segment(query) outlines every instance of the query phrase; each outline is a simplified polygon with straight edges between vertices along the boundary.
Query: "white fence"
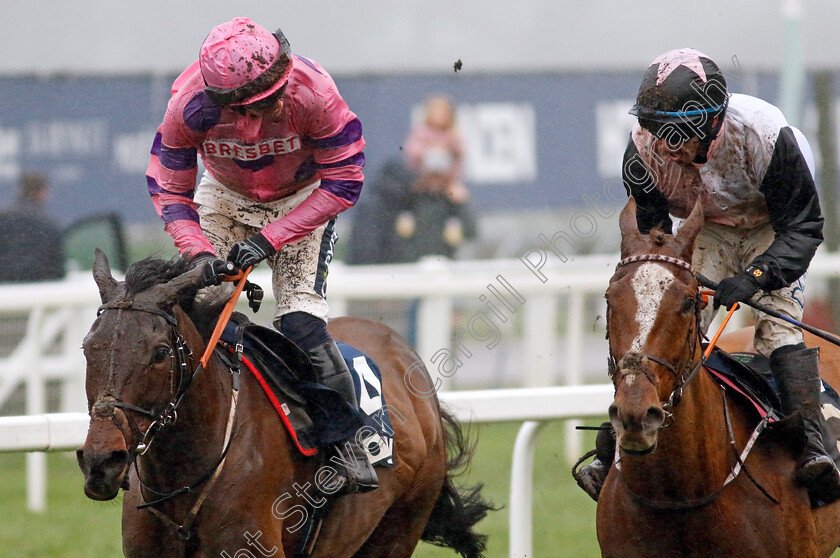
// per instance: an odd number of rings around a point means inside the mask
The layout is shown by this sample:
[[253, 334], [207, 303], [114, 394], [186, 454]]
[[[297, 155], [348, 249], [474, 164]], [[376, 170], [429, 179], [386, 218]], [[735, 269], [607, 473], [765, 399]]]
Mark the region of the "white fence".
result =
[[[519, 260], [495, 260], [476, 262], [441, 262], [432, 260], [414, 264], [383, 266], [330, 266], [329, 295], [332, 316], [344, 315], [355, 300], [407, 299], [416, 303], [415, 345], [438, 385], [447, 390], [455, 374], [481, 376], [484, 367], [477, 361], [483, 358], [485, 366], [499, 355], [488, 352], [516, 321], [522, 352], [509, 367], [515, 369], [516, 384], [528, 387], [555, 385], [558, 360], [562, 360], [563, 383], [573, 385], [581, 383], [585, 335], [603, 340], [603, 320], [593, 334], [592, 321], [584, 317], [584, 295], [603, 293], [617, 256], [595, 256], [566, 261], [536, 249]], [[45, 414], [45, 394], [48, 381], [61, 385], [60, 412], [85, 412], [84, 381], [84, 359], [79, 347], [94, 318], [99, 301], [97, 289], [89, 273], [75, 274], [60, 282], [0, 286], [0, 326], [7, 317], [24, 315], [25, 333], [10, 353], [0, 359], [0, 406], [22, 384], [26, 386], [25, 414]], [[257, 268], [251, 280], [266, 287], [266, 299], [255, 321], [270, 324], [273, 300], [268, 272]], [[454, 324], [455, 301], [469, 299], [475, 309], [471, 315], [461, 317], [462, 327]], [[565, 331], [565, 351], [561, 356], [555, 353], [559, 331]], [[576, 445], [567, 449], [576, 454]]]
[[[330, 270], [329, 295], [332, 316], [345, 315], [352, 300], [401, 299], [417, 301], [416, 349], [443, 384], [453, 372], [435, 364], [435, 355], [454, 346], [452, 317], [455, 300], [469, 298], [482, 309], [465, 318], [458, 345], [462, 359], [472, 348], [490, 345], [514, 319], [521, 324], [525, 359], [520, 365], [524, 386], [553, 385], [552, 368], [556, 361], [548, 356], [556, 341], [559, 328], [567, 331], [568, 354], [564, 355], [565, 383], [579, 384], [583, 333], [586, 328], [583, 313], [583, 294], [602, 294], [617, 258], [613, 256], [592, 256], [565, 262], [536, 249], [521, 260], [495, 260], [476, 262], [440, 262], [432, 260], [414, 264], [383, 266], [345, 266], [333, 263]], [[28, 386], [27, 414], [43, 414], [43, 380], [60, 380], [64, 386], [61, 411], [84, 411], [83, 384], [84, 361], [79, 347], [94, 318], [99, 299], [96, 286], [88, 273], [77, 273], [60, 282], [0, 286], [0, 323], [9, 316], [26, 314], [26, 333], [11, 353], [0, 359], [0, 405], [22, 381]], [[255, 321], [270, 323], [273, 299], [268, 272], [258, 268], [250, 278], [266, 288], [266, 299]], [[565, 321], [560, 323], [560, 300], [567, 301]], [[250, 314], [243, 301], [243, 311]]]

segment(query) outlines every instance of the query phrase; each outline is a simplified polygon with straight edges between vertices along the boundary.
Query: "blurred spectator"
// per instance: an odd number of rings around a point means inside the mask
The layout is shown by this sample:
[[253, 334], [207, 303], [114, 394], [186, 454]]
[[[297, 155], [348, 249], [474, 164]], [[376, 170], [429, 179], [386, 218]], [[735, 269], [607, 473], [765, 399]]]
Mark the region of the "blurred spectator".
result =
[[475, 221], [468, 204], [469, 194], [462, 180], [464, 144], [456, 123], [455, 105], [444, 95], [434, 95], [426, 100], [424, 121], [412, 129], [406, 141], [405, 152], [407, 167], [417, 175], [411, 186], [412, 198], [406, 210], [398, 216], [396, 224], [397, 233], [402, 237], [411, 240], [407, 259], [412, 261], [427, 255], [440, 255], [453, 258], [463, 241], [474, 237], [476, 233]]
[[409, 246], [409, 240], [397, 235], [396, 224], [401, 212], [412, 205], [412, 196], [411, 187], [417, 176], [408, 169], [401, 157], [388, 160], [369, 183], [365, 185], [365, 196], [355, 208], [354, 224], [348, 248], [348, 264], [373, 264], [400, 263], [412, 261], [413, 253]]
[[65, 274], [65, 255], [62, 243], [62, 235], [58, 226], [47, 214], [44, 207], [48, 194], [48, 185], [45, 176], [39, 173], [23, 173], [19, 185], [18, 200], [12, 207], [0, 214], [0, 283], [45, 281], [61, 279]]

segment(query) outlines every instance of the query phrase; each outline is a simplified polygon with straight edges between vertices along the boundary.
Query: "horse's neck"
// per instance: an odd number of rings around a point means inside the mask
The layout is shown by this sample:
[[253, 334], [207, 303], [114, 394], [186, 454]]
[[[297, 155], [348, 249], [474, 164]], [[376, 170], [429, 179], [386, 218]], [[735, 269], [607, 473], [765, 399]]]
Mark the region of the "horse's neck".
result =
[[178, 419], [164, 428], [155, 438], [148, 454], [140, 460], [142, 478], [147, 482], [174, 488], [173, 478], [191, 482], [202, 471], [202, 467], [208, 467], [218, 460], [223, 450], [225, 433], [230, 413], [232, 388], [226, 370], [215, 358], [211, 358], [207, 366], [193, 380], [178, 408]]
[[632, 487], [644, 487], [644, 494], [650, 497], [675, 497], [696, 498], [709, 494], [721, 486], [729, 472], [731, 456], [728, 433], [724, 412], [723, 394], [705, 372], [699, 371], [697, 377], [687, 386], [680, 402], [675, 406], [671, 425], [660, 431], [657, 447], [652, 453], [644, 456], [621, 455], [622, 473]]

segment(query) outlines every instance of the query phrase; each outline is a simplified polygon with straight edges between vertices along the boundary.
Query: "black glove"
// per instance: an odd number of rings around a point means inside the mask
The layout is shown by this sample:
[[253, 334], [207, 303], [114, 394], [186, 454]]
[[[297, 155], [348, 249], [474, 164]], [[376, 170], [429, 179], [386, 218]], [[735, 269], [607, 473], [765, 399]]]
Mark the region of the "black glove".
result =
[[204, 286], [219, 285], [222, 281], [222, 276], [236, 275], [236, 269], [232, 262], [223, 260], [208, 252], [200, 252], [193, 260], [193, 267], [202, 267], [201, 279]]
[[248, 238], [233, 245], [227, 257], [227, 259], [240, 269], [244, 270], [257, 264], [277, 251], [263, 235], [259, 233]]
[[244, 289], [247, 296], [249, 306], [255, 314], [258, 311], [264, 297], [264, 291], [260, 286], [247, 280]]
[[761, 286], [756, 278], [750, 273], [744, 272], [740, 274], [720, 281], [716, 290], [714, 297], [714, 308], [716, 309], [721, 306], [729, 309], [737, 302], [743, 302], [748, 301], [757, 293]]

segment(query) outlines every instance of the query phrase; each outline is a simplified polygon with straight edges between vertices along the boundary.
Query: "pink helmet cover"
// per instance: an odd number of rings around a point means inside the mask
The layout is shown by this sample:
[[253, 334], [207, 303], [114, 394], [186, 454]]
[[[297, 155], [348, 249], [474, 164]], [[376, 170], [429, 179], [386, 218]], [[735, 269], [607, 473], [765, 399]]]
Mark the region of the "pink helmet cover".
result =
[[659, 64], [657, 80], [657, 84], [661, 84], [676, 67], [684, 66], [696, 73], [704, 83], [707, 81], [707, 76], [700, 59], [705, 58], [711, 60], [708, 56], [695, 49], [689, 48], [682, 48], [669, 51], [661, 55], [654, 60], [651, 65]]
[[249, 18], [239, 17], [215, 27], [209, 34], [202, 45], [199, 55], [199, 61], [201, 72], [207, 86], [220, 90], [235, 90], [255, 83], [260, 76], [269, 77], [268, 72], [274, 73], [277, 60], [285, 54], [288, 62], [274, 83], [249, 97], [229, 104], [245, 104], [259, 100], [269, 96], [285, 84], [292, 69], [292, 62], [288, 52], [283, 52], [284, 48], [288, 49], [288, 43], [282, 44], [276, 36]]

